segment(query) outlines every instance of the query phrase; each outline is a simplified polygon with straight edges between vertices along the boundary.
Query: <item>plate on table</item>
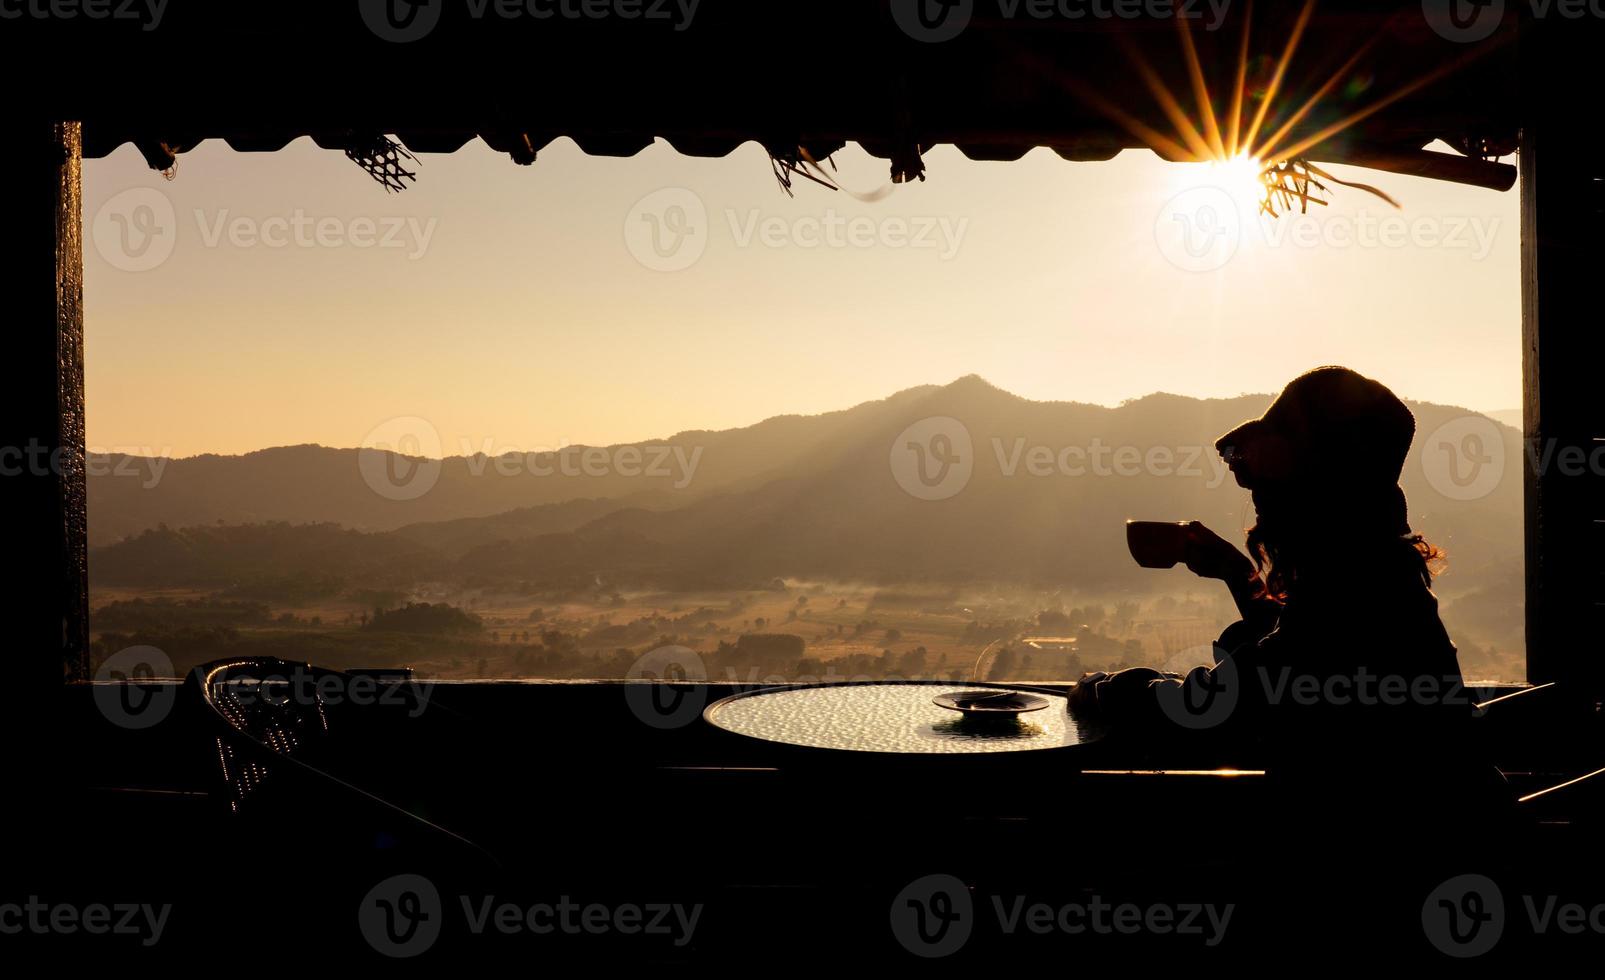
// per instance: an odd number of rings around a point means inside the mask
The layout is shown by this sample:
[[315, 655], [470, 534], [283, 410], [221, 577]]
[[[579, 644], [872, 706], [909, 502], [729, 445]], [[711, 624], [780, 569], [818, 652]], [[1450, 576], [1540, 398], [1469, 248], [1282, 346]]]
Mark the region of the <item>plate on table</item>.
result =
[[972, 690], [946, 693], [935, 696], [932, 700], [936, 705], [973, 717], [996, 717], [1013, 716], [1044, 709], [1052, 703], [1048, 698], [1020, 691]]

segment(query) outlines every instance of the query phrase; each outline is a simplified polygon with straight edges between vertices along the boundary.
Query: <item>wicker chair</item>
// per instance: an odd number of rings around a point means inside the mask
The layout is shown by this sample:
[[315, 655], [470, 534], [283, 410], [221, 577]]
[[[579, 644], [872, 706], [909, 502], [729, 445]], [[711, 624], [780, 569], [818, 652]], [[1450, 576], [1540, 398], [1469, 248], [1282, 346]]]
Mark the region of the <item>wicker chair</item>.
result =
[[[418, 791], [417, 780], [408, 780], [411, 711], [407, 702], [380, 707], [350, 696], [356, 675], [268, 658], [219, 661], [196, 669], [188, 682], [203, 705], [202, 714], [214, 757], [211, 793], [234, 818], [258, 823], [315, 827], [325, 837], [333, 833], [355, 848], [463, 852], [483, 861], [490, 856], [466, 838], [425, 818], [403, 801]], [[393, 697], [412, 698], [410, 685], [400, 683], [387, 690]]]

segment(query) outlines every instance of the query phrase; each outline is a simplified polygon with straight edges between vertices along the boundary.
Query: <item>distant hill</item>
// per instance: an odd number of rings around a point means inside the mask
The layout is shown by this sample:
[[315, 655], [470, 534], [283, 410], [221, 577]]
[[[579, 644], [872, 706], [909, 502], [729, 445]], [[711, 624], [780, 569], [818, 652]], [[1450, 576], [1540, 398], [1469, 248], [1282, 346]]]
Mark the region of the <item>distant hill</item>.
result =
[[[1129, 562], [1122, 537], [1125, 519], [1199, 519], [1232, 538], [1251, 518], [1246, 495], [1222, 470], [1209, 447], [1218, 434], [1265, 409], [1270, 395], [1204, 400], [1159, 393], [1112, 408], [1077, 403], [1028, 401], [971, 376], [942, 387], [926, 386], [825, 416], [776, 418], [741, 430], [681, 433], [663, 442], [701, 455], [695, 478], [682, 488], [655, 476], [502, 476], [463, 458], [447, 460], [436, 487], [417, 501], [393, 501], [371, 491], [358, 471], [356, 451], [303, 447], [174, 461], [155, 490], [103, 475], [91, 483], [92, 575], [100, 583], [218, 585], [296, 575], [388, 587], [410, 580], [541, 586], [578, 585], [735, 586], [781, 576], [897, 581], [1008, 581], [1091, 588], [1155, 580]], [[1469, 413], [1462, 409], [1413, 403], [1421, 435], [1403, 474], [1415, 526], [1448, 551], [1456, 587], [1509, 589], [1522, 558], [1517, 431], [1500, 425], [1509, 470], [1490, 494], [1468, 501], [1451, 500], [1430, 486], [1420, 464], [1421, 445], [1438, 426]], [[971, 474], [928, 500], [900, 485], [893, 458], [932, 433], [969, 439]], [[292, 522], [266, 530], [206, 527], [217, 524]], [[1058, 460], [1070, 465], [1089, 468], [1078, 476], [1061, 471]], [[376, 532], [359, 535], [327, 526], [332, 523]], [[932, 451], [950, 452], [947, 442], [931, 442]]]
[[[691, 431], [636, 445], [639, 475], [586, 475], [581, 446], [567, 448], [567, 468], [549, 452], [535, 457], [451, 457], [441, 461], [433, 488], [415, 500], [392, 499], [375, 491], [363, 475], [360, 450], [307, 445], [266, 449], [240, 456], [212, 455], [157, 461], [120, 454], [92, 455], [88, 493], [90, 544], [103, 545], [163, 524], [178, 527], [218, 523], [335, 523], [357, 530], [391, 530], [411, 524], [491, 516], [520, 508], [585, 499], [606, 499], [656, 493], [670, 501], [688, 499], [719, 489], [752, 486], [770, 471], [828, 449], [920, 397], [927, 389], [916, 388], [841, 412], [812, 416], [779, 416], [746, 428], [716, 432]], [[427, 462], [423, 460], [382, 452], [385, 460], [403, 474]], [[604, 447], [612, 458], [624, 447]]]
[[1520, 431], [1523, 424], [1523, 410], [1518, 408], [1493, 411], [1484, 413], [1490, 419]]

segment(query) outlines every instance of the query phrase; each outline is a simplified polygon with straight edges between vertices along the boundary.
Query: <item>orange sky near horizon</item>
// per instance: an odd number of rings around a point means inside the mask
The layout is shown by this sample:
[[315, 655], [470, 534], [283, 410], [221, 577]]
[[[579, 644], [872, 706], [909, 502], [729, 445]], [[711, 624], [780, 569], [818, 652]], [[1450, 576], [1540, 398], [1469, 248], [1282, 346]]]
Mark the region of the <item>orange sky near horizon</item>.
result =
[[[88, 444], [97, 449], [181, 456], [305, 443], [355, 447], [389, 418], [423, 417], [439, 431], [444, 455], [607, 444], [746, 425], [777, 414], [825, 412], [973, 373], [1025, 398], [1113, 404], [1158, 390], [1207, 398], [1270, 391], [1317, 364], [1345, 363], [1413, 398], [1492, 412], [1520, 405], [1519, 227], [1516, 195], [1338, 167], [1334, 173], [1380, 186], [1404, 204], [1402, 212], [1360, 191], [1335, 187], [1319, 217], [1256, 221], [1233, 176], [1131, 150], [1106, 163], [1069, 163], [1042, 149], [1012, 163], [977, 163], [944, 146], [926, 156], [928, 178], [870, 203], [799, 180], [792, 198], [778, 189], [765, 152], [751, 143], [722, 159], [688, 159], [661, 142], [631, 159], [587, 157], [566, 139], [545, 148], [533, 168], [519, 167], [476, 141], [455, 154], [422, 157], [414, 187], [388, 195], [342, 155], [301, 140], [277, 154], [237, 154], [215, 140], [181, 157], [175, 181], [149, 171], [132, 146], [85, 165]], [[887, 166], [853, 146], [838, 156], [844, 187], [880, 188]]]

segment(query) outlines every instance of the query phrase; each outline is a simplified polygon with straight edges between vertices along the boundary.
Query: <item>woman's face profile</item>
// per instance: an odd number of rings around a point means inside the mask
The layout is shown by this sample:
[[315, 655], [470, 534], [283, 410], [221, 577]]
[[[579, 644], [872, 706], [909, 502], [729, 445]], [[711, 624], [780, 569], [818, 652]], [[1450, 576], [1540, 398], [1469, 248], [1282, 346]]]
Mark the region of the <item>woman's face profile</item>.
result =
[[1217, 440], [1216, 449], [1241, 488], [1252, 490], [1265, 485], [1283, 482], [1292, 474], [1293, 447], [1286, 438], [1258, 421], [1245, 424]]

